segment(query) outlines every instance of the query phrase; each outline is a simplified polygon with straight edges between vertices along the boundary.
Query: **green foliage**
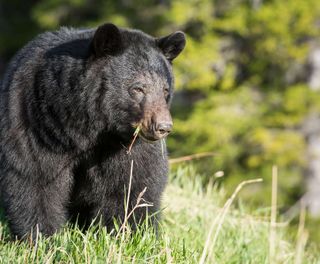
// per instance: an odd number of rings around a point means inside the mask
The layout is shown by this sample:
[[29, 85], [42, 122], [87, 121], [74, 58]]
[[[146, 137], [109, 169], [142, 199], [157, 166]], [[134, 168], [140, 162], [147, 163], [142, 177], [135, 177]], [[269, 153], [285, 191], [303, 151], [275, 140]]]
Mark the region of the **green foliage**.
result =
[[35, 35], [38, 31], [38, 24], [34, 22], [30, 16], [26, 15], [30, 13], [33, 6], [31, 1], [22, 2], [18, 0], [6, 1], [1, 0], [0, 3], [0, 59], [7, 60], [20, 48]]
[[240, 147], [238, 140], [246, 134], [248, 130], [255, 127], [259, 110], [256, 103], [252, 100], [255, 91], [249, 88], [243, 87], [242, 88], [232, 91], [226, 93], [214, 92], [204, 100], [196, 104], [192, 112], [189, 116], [187, 122], [184, 118], [175, 120], [175, 130], [177, 134], [168, 139], [169, 145], [180, 155], [185, 153], [211, 151], [216, 152], [218, 156], [214, 166], [218, 169], [225, 169], [228, 167], [236, 166], [236, 161], [242, 154], [245, 150]]

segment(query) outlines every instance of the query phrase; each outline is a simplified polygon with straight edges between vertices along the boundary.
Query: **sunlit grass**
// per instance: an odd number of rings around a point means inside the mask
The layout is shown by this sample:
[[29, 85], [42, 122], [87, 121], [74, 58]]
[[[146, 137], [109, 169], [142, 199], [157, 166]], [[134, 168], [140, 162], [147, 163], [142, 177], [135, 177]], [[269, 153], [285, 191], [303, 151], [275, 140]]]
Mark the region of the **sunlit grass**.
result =
[[[32, 246], [29, 242], [11, 242], [9, 236], [9, 232], [4, 222], [0, 226], [0, 263], [7, 263], [199, 263], [205, 252], [205, 263], [269, 263], [270, 212], [259, 213], [258, 210], [246, 209], [244, 205], [235, 210], [236, 196], [227, 198], [222, 188], [218, 190], [210, 182], [205, 188], [191, 166], [178, 169], [171, 174], [170, 181], [163, 198], [163, 215], [158, 235], [155, 233], [150, 225], [146, 222], [137, 232], [132, 233], [126, 228], [121, 228], [121, 224], [112, 234], [108, 234], [105, 228], [98, 225], [90, 227], [88, 232], [83, 233], [76, 227], [66, 227], [59, 233], [49, 238], [40, 237]], [[319, 253], [308, 248], [306, 249], [290, 239], [292, 237], [286, 224], [276, 223], [274, 230], [277, 234], [273, 238], [276, 245], [273, 260], [277, 263], [301, 263], [297, 257], [303, 257], [302, 263], [317, 263], [320, 259]], [[214, 242], [212, 237], [208, 240], [210, 228], [212, 226], [212, 233], [216, 234]], [[228, 203], [228, 211], [223, 210]], [[117, 235], [119, 231], [124, 233]], [[205, 244], [207, 248], [204, 252]]]

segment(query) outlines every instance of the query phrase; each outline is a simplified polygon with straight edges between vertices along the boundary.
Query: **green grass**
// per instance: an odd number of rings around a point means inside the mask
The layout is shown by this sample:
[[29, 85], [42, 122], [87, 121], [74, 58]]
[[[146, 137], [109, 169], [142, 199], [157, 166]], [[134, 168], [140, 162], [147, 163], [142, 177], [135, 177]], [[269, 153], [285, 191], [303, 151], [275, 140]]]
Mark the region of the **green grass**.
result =
[[[131, 235], [127, 232], [109, 235], [102, 226], [92, 226], [86, 234], [75, 228], [65, 227], [64, 230], [50, 238], [45, 239], [40, 236], [36, 244], [32, 246], [26, 242], [13, 242], [9, 240], [9, 232], [3, 220], [0, 226], [0, 263], [198, 263], [201, 259], [210, 229], [212, 227], [212, 235], [207, 244], [205, 263], [270, 263], [269, 254], [270, 242], [269, 209], [247, 210], [236, 198], [228, 211], [222, 209], [227, 199], [223, 189], [217, 190], [209, 183], [205, 188], [191, 166], [177, 169], [173, 174], [163, 199], [163, 216], [158, 237], [147, 223], [139, 230]], [[304, 247], [303, 239], [295, 242], [295, 234], [290, 234], [289, 229], [286, 225], [278, 225], [275, 229], [276, 235], [272, 242], [276, 250], [273, 263], [320, 263], [319, 248]], [[213, 239], [214, 235], [217, 239], [214, 243]], [[237, 210], [233, 205], [237, 205]], [[222, 212], [227, 213], [222, 216]]]

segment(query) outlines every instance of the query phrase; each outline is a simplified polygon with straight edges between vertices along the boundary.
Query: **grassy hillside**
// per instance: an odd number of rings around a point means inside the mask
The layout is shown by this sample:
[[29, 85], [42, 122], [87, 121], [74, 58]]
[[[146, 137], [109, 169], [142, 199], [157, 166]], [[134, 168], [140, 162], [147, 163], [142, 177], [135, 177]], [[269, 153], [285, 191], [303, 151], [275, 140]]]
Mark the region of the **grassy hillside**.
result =
[[[74, 228], [66, 228], [60, 233], [48, 239], [39, 238], [36, 244], [32, 246], [25, 242], [21, 243], [9, 241], [9, 233], [3, 220], [0, 225], [0, 263], [142, 263], [270, 263], [269, 250], [274, 251], [272, 263], [319, 263], [320, 259], [319, 250], [310, 246], [305, 247], [308, 232], [301, 227], [296, 241], [296, 233], [290, 233], [288, 227], [283, 224], [277, 224], [270, 234], [269, 209], [259, 208], [255, 210], [248, 210], [238, 200], [236, 196], [228, 200], [223, 190], [216, 190], [210, 183], [204, 188], [192, 167], [181, 167], [173, 172], [163, 200], [163, 218], [158, 238], [147, 224], [135, 234], [129, 236], [127, 232], [114, 233], [111, 237], [102, 227], [94, 226], [85, 234]], [[270, 246], [269, 240], [270, 236], [272, 242]]]

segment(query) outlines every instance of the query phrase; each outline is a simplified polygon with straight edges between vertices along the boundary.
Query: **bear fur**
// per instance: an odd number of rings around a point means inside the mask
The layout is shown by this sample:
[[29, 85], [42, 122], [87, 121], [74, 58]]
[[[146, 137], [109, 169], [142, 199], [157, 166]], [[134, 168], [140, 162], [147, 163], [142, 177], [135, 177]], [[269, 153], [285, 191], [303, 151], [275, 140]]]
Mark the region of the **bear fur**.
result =
[[[145, 219], [146, 214], [152, 214], [159, 211], [160, 201], [167, 179], [168, 167], [167, 153], [161, 141], [170, 131], [172, 124], [169, 108], [172, 97], [174, 81], [171, 62], [185, 47], [185, 35], [180, 31], [161, 38], [154, 38], [138, 30], [120, 28], [112, 24], [104, 24], [96, 29], [80, 30], [69, 28], [62, 28], [58, 31], [41, 34], [18, 52], [9, 65], [1, 84], [0, 97], [0, 192], [6, 218], [13, 235], [19, 239], [29, 237], [34, 238], [36, 229], [45, 235], [50, 235], [57, 231], [68, 221], [77, 221], [83, 226], [90, 224], [94, 218], [101, 218], [102, 223], [111, 231], [115, 219], [124, 221], [124, 203], [129, 183], [131, 164], [133, 160], [132, 184], [128, 211], [133, 208], [139, 195], [147, 187], [143, 197], [146, 202], [153, 203], [152, 207], [137, 209], [131, 220], [133, 225]], [[129, 154], [128, 149], [137, 126], [141, 126], [141, 131]]]

